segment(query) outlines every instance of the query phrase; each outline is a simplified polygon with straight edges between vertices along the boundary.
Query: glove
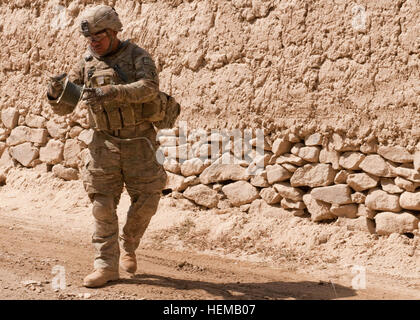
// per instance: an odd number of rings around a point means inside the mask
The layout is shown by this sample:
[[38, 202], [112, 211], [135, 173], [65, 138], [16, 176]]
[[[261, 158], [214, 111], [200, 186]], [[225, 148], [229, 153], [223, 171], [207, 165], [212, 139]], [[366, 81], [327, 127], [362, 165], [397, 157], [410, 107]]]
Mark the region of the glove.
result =
[[62, 74], [57, 76], [51, 77], [48, 85], [48, 89], [47, 93], [51, 98], [56, 99], [58, 98], [64, 89], [64, 80], [68, 74], [64, 73]]
[[105, 102], [110, 102], [115, 99], [118, 93], [114, 85], [108, 85], [98, 88], [85, 88], [82, 100], [86, 102], [90, 106], [91, 106], [94, 112], [99, 112], [95, 110], [102, 110], [101, 105]]

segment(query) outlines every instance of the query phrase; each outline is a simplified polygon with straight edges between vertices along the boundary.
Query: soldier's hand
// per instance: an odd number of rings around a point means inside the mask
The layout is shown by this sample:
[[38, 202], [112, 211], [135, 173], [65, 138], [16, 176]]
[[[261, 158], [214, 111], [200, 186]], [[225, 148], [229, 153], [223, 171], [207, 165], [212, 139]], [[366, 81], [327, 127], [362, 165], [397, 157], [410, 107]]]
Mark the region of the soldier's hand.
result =
[[67, 74], [65, 73], [62, 74], [57, 76], [51, 77], [48, 86], [48, 90], [47, 92], [50, 97], [55, 99], [58, 98], [64, 89], [64, 79], [66, 78]]
[[105, 102], [109, 102], [113, 100], [117, 95], [117, 91], [115, 87], [111, 85], [107, 85], [102, 87], [96, 88], [88, 88], [84, 89], [83, 99], [86, 103], [92, 107], [98, 106], [104, 103]]

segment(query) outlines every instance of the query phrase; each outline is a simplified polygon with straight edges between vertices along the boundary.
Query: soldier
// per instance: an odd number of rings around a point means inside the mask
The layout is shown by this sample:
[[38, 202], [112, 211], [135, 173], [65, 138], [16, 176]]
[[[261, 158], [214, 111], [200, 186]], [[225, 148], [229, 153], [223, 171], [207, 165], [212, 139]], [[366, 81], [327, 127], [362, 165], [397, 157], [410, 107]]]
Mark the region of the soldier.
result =
[[[85, 277], [83, 285], [87, 287], [99, 287], [110, 281], [119, 279], [119, 265], [124, 271], [135, 273], [137, 266], [135, 251], [152, 217], [155, 213], [166, 181], [166, 174], [162, 166], [156, 159], [156, 132], [152, 122], [162, 120], [162, 113], [159, 108], [159, 85], [158, 74], [153, 60], [145, 50], [128, 41], [120, 41], [116, 34], [123, 29], [117, 13], [112, 7], [100, 5], [86, 10], [82, 15], [80, 31], [88, 41], [88, 50], [79, 64], [72, 71], [67, 79], [66, 74], [52, 78], [48, 87], [47, 98], [54, 112], [62, 116], [73, 111], [76, 103], [61, 98], [66, 90], [67, 81], [84, 87], [83, 100], [88, 107], [89, 121], [94, 131], [92, 140], [88, 147], [90, 157], [82, 170], [83, 184], [93, 205], [92, 210], [95, 226], [92, 242], [95, 248], [94, 272]], [[121, 234], [119, 230], [116, 210], [124, 184], [132, 200]]]

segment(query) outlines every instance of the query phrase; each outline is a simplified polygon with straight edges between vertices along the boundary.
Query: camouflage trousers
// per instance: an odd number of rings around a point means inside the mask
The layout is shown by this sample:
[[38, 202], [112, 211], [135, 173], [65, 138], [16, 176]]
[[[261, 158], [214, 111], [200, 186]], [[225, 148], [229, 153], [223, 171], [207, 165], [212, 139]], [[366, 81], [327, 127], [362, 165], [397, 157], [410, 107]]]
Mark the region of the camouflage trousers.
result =
[[[157, 162], [155, 152], [157, 148], [156, 141], [156, 133], [153, 127], [141, 133], [141, 139], [122, 140], [114, 138], [101, 131], [94, 131], [93, 139], [89, 146], [89, 155], [82, 173], [83, 184], [93, 205], [94, 229], [92, 240], [95, 250], [94, 269], [103, 268], [111, 270], [118, 270], [120, 251], [119, 241], [125, 252], [134, 252], [137, 248], [142, 237], [152, 217], [156, 212], [161, 195], [161, 192], [165, 185], [167, 176], [161, 164]], [[118, 217], [116, 211], [124, 185], [131, 199], [131, 202], [121, 234], [119, 230]]]

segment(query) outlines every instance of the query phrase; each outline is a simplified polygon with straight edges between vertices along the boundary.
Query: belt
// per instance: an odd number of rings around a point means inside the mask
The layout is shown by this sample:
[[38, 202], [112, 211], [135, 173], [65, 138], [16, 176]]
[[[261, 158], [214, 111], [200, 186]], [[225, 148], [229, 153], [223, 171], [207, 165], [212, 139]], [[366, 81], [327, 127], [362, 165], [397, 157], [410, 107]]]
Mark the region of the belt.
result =
[[112, 136], [113, 138], [124, 139], [131, 139], [141, 137], [143, 132], [153, 128], [153, 125], [149, 122], [142, 122], [142, 123], [132, 126], [125, 127], [121, 129], [115, 130], [101, 130], [108, 135]]

